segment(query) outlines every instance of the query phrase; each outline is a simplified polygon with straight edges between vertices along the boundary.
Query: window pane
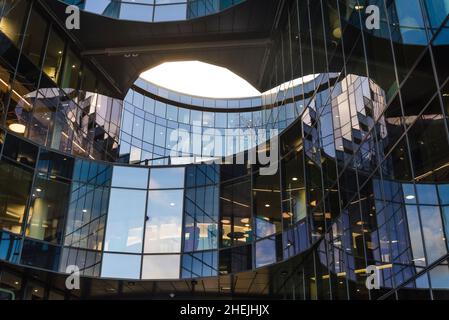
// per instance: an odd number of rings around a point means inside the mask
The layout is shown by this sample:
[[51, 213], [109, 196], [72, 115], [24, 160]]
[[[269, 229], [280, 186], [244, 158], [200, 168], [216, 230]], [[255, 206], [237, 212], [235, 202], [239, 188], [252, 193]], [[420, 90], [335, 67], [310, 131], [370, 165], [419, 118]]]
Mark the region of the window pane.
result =
[[183, 190], [174, 190], [170, 191], [150, 191], [148, 197], [148, 210], [145, 237], [145, 253], [157, 253], [180, 252], [181, 246], [182, 217], [183, 197]]
[[275, 263], [276, 261], [276, 245], [274, 237], [260, 241], [259, 240], [256, 244], [256, 268]]
[[61, 236], [64, 219], [67, 212], [68, 198], [70, 194], [69, 184], [67, 183], [55, 181], [43, 178], [37, 178], [34, 186], [33, 197], [28, 219], [27, 236], [49, 242], [58, 242], [61, 240]]
[[6, 15], [1, 18], [0, 29], [13, 43], [18, 44], [22, 30], [24, 20], [28, 5], [27, 1], [7, 1], [6, 5], [2, 0], [2, 4], [6, 7], [2, 8], [4, 11], [2, 14], [6, 14], [4, 12], [7, 12]]
[[129, 167], [115, 166], [113, 170], [112, 187], [131, 188], [147, 189], [148, 174], [148, 170], [146, 169]]
[[153, 6], [145, 5], [129, 4], [123, 3], [121, 6], [120, 15], [120, 19], [130, 20], [137, 21], [144, 21], [148, 22], [152, 21], [153, 11]]
[[187, 4], [178, 4], [174, 5], [159, 5], [155, 7], [155, 11], [154, 20], [155, 22], [162, 21], [171, 21], [182, 20], [186, 18], [186, 16]]
[[158, 169], [152, 169], [150, 173], [150, 189], [163, 189], [180, 188], [184, 188], [184, 168], [162, 168]]
[[105, 253], [103, 256], [102, 269], [101, 276], [111, 278], [136, 279], [140, 278], [141, 255], [133, 255], [115, 254]]
[[73, 89], [78, 89], [78, 84], [80, 68], [81, 63], [78, 57], [70, 50], [66, 53], [66, 59], [64, 67], [63, 79], [61, 85], [64, 90]]
[[32, 179], [32, 171], [24, 168], [18, 165], [11, 164], [3, 160], [0, 163], [0, 228], [11, 231], [15, 233], [20, 233], [26, 206], [30, 191]]
[[56, 271], [58, 270], [60, 253], [60, 247], [58, 246], [52, 245], [45, 243], [38, 242], [26, 239], [23, 245], [21, 259], [21, 264], [27, 265], [40, 268]]
[[422, 225], [424, 238], [427, 255], [427, 263], [430, 264], [447, 253], [446, 242], [445, 236], [443, 232], [443, 228], [442, 224], [440, 211], [439, 207], [425, 206], [420, 206], [421, 216]]
[[46, 21], [42, 18], [40, 14], [33, 10], [31, 14], [30, 19], [25, 36], [23, 44], [22, 53], [26, 54], [29, 59], [37, 66], [40, 65], [42, 49], [45, 42], [45, 34], [47, 30], [47, 25]]
[[10, 159], [26, 165], [31, 167], [35, 167], [38, 150], [36, 146], [26, 142], [11, 135], [8, 135], [5, 143], [3, 151], [3, 155], [6, 156]]
[[447, 264], [447, 263], [437, 266], [430, 271], [431, 284], [433, 289], [449, 289], [449, 268]]
[[136, 253], [141, 252], [142, 244], [143, 229], [146, 198], [146, 191], [142, 191], [121, 189], [112, 189], [110, 197], [107, 225], [106, 230], [105, 247], [105, 251], [128, 252]]
[[143, 260], [142, 279], [178, 279], [180, 276], [180, 255], [151, 255], [149, 256], [144, 256]]

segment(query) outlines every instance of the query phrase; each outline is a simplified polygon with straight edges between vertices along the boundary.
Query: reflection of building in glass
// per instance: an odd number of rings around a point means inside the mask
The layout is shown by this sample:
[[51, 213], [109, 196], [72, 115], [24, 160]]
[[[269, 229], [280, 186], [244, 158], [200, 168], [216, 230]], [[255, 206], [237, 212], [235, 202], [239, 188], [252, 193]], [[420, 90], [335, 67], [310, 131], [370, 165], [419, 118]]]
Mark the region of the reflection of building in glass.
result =
[[[56, 18], [69, 1], [19, 1], [3, 1], [0, 10], [0, 287], [14, 291], [19, 299], [98, 298], [163, 298], [174, 292], [178, 297], [324, 299], [447, 299], [449, 295], [449, 133], [448, 129], [449, 85], [447, 33], [449, 7], [437, 1], [363, 1], [356, 8], [355, 1], [316, 1], [288, 0], [280, 7], [275, 0], [150, 2], [102, 1], [76, 1], [89, 28], [77, 31], [62, 30]], [[238, 99], [212, 99], [181, 94], [137, 78], [142, 71], [163, 61], [181, 60], [202, 60], [227, 67], [249, 80], [264, 95]], [[249, 129], [278, 129], [278, 170], [273, 175], [263, 175], [261, 164], [217, 164], [199, 163], [207, 155], [205, 146], [211, 135], [237, 141], [235, 149], [226, 144], [214, 150], [215, 158], [250, 151], [268, 138], [248, 136]], [[169, 156], [174, 142], [168, 139], [179, 128], [201, 144], [177, 155], [192, 161], [176, 162]], [[377, 3], [381, 9], [381, 30], [367, 30], [363, 24], [363, 5]], [[69, 265], [79, 266], [85, 291], [67, 292], [62, 285]], [[375, 265], [382, 275], [380, 291], [366, 289], [367, 267]], [[142, 28], [141, 34], [127, 28], [131, 22]], [[113, 38], [105, 36], [105, 30], [116, 30]]]
[[171, 1], [149, 0], [136, 1], [120, 0], [108, 0], [104, 1], [92, 0], [62, 0], [68, 4], [74, 4], [86, 11], [103, 15], [109, 17], [124, 20], [151, 22], [160, 22], [192, 19], [216, 13], [226, 9], [243, 1], [244, 0], [179, 0]]

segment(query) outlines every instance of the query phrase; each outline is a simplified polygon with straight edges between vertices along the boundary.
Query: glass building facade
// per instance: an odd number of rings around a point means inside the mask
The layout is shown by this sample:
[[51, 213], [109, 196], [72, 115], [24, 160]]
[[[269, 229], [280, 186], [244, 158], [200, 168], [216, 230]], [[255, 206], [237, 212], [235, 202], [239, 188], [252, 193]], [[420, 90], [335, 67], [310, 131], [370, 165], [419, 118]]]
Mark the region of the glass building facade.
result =
[[[66, 299], [154, 297], [175, 293], [181, 297], [268, 298], [308, 300], [449, 299], [449, 66], [446, 60], [449, 44], [449, 2], [445, 0], [320, 0], [288, 0], [279, 8], [262, 76], [268, 90], [259, 97], [236, 99], [214, 99], [185, 95], [138, 78], [122, 97], [105, 69], [87, 55], [38, 0], [2, 1], [1, 5], [0, 42], [0, 286], [16, 293], [20, 299]], [[245, 1], [150, 1], [135, 2], [119, 1], [65, 1], [91, 12], [120, 19], [150, 22], [184, 20], [239, 8]], [[251, 151], [272, 138], [266, 131], [273, 130], [278, 141], [274, 174], [263, 175], [264, 165], [249, 162]], [[66, 291], [63, 280], [73, 264], [81, 270], [83, 291]], [[365, 283], [372, 265], [380, 273], [380, 289], [368, 289]], [[379, 10], [379, 27], [372, 29], [366, 21], [371, 16], [364, 11], [371, 4]], [[211, 163], [203, 160], [241, 155], [245, 155], [242, 163]], [[181, 140], [180, 128], [194, 144], [185, 149], [173, 148]]]
[[122, 20], [140, 21], [147, 22], [160, 22], [184, 20], [192, 19], [220, 12], [232, 6], [242, 2], [242, 0], [136, 0], [131, 1], [125, 0], [61, 0], [67, 4], [76, 5], [86, 11]]

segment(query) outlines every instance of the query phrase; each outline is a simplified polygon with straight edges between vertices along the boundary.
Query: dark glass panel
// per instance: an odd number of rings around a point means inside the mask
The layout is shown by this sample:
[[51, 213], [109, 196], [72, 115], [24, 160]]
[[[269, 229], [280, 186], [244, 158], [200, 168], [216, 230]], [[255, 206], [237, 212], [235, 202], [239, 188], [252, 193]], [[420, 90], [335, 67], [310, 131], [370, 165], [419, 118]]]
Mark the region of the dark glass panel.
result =
[[251, 210], [251, 183], [247, 180], [242, 181], [237, 181], [233, 183], [222, 184], [220, 193], [221, 231], [221, 247], [226, 247], [251, 242], [253, 238], [253, 232]]
[[24, 40], [22, 46], [22, 53], [26, 55], [36, 66], [40, 67], [41, 60], [41, 56], [43, 52], [43, 48], [46, 41], [46, 35], [48, 24], [46, 20], [34, 9], [33, 9], [31, 13], [28, 25], [24, 36]]
[[51, 177], [57, 177], [66, 179], [70, 180], [72, 179], [74, 163], [74, 158], [59, 154], [51, 151], [41, 150], [37, 167], [39, 172], [43, 173]]
[[46, 55], [43, 64], [43, 71], [53, 82], [58, 83], [62, 69], [62, 63], [64, 55], [64, 51], [65, 43], [55, 29], [51, 29], [49, 38], [49, 42], [46, 51]]
[[30, 194], [31, 185], [33, 176], [33, 172], [17, 164], [2, 159], [0, 162], [0, 226], [2, 229], [11, 231], [15, 233], [20, 233], [25, 216], [25, 210]]
[[222, 275], [250, 270], [252, 269], [252, 249], [251, 245], [246, 245], [233, 248], [223, 250], [219, 251], [219, 273]]
[[24, 0], [8, 0], [2, 2], [2, 11], [1, 16], [0, 29], [15, 45], [19, 44], [20, 37], [22, 33], [23, 24], [26, 18], [26, 14], [28, 11], [28, 2]]
[[304, 176], [303, 152], [294, 152], [282, 160], [281, 166], [282, 172], [282, 182], [283, 186], [282, 191], [282, 218], [284, 226], [284, 230], [297, 222], [305, 218], [307, 214], [306, 195]]
[[26, 265], [39, 268], [56, 271], [59, 269], [60, 247], [56, 246], [46, 243], [39, 242], [26, 239], [23, 245], [21, 259], [20, 263]]
[[8, 135], [5, 142], [3, 150], [3, 156], [5, 156], [12, 160], [16, 161], [27, 166], [34, 167], [36, 163], [37, 153], [38, 155], [38, 150], [37, 146], [31, 144], [12, 135]]
[[446, 165], [449, 154], [449, 146], [444, 119], [441, 115], [442, 112], [439, 99], [437, 96], [418, 118], [411, 128], [408, 133], [410, 147], [410, 151], [416, 180], [421, 181], [447, 181], [449, 176], [449, 171]]
[[73, 90], [77, 90], [79, 83], [81, 61], [72, 50], [68, 49], [66, 53], [63, 73], [63, 77], [61, 82], [61, 86], [67, 93], [71, 93]]
[[264, 176], [257, 173], [254, 174], [253, 191], [254, 210], [256, 233], [257, 238], [262, 238], [276, 233], [282, 231], [281, 197], [280, 190], [280, 177], [278, 169], [277, 174]]
[[70, 185], [66, 182], [59, 182], [55, 180], [37, 177], [34, 184], [33, 191], [33, 195], [30, 209], [28, 219], [26, 235], [32, 238], [51, 242], [59, 243], [62, 238], [62, 231], [64, 223], [64, 220], [67, 214], [67, 209], [70, 193]]

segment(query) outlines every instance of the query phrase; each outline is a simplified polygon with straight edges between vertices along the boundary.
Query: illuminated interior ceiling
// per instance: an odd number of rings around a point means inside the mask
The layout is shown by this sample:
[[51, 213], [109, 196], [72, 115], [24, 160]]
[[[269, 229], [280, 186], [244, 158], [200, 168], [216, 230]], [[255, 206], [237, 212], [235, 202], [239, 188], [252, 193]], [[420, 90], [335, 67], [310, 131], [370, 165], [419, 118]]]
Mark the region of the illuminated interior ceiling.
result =
[[240, 98], [258, 96], [262, 94], [247, 81], [229, 70], [224, 68], [198, 61], [181, 61], [179, 62], [169, 62], [163, 63], [142, 73], [140, 77], [154, 84], [171, 90], [190, 95], [211, 98]]

